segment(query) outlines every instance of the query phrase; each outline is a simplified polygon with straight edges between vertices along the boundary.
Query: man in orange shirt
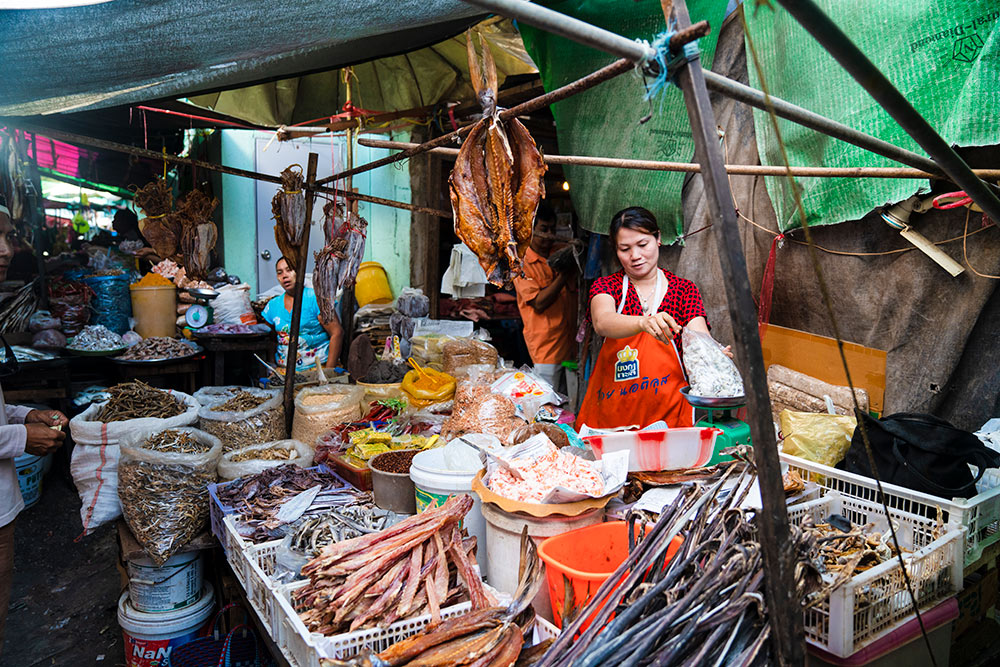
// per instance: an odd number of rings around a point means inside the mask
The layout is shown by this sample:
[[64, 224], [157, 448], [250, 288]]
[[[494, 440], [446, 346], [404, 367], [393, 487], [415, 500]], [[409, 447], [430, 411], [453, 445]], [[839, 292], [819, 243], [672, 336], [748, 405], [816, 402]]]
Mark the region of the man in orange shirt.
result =
[[554, 212], [543, 204], [538, 211], [530, 244], [523, 261], [524, 278], [514, 278], [519, 310], [523, 321], [523, 335], [537, 374], [558, 389], [562, 378], [562, 362], [575, 359], [576, 347], [575, 341], [577, 300], [574, 275], [552, 270], [547, 260], [556, 242], [555, 230], [556, 224]]

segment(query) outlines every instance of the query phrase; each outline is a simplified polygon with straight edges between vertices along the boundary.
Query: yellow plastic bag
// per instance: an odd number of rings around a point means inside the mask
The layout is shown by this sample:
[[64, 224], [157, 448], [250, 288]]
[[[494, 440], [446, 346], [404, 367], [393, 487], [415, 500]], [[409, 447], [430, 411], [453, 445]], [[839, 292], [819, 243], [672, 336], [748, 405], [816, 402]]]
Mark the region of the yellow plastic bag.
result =
[[412, 406], [419, 408], [426, 407], [432, 404], [451, 400], [454, 396], [456, 385], [456, 380], [453, 376], [431, 368], [421, 367], [411, 358], [409, 361], [413, 369], [404, 376], [400, 388]]
[[850, 446], [853, 433], [857, 425], [856, 417], [846, 415], [835, 415], [820, 413], [797, 412], [785, 409], [780, 414], [780, 428], [783, 438], [782, 449], [784, 453], [833, 467], [842, 460]]

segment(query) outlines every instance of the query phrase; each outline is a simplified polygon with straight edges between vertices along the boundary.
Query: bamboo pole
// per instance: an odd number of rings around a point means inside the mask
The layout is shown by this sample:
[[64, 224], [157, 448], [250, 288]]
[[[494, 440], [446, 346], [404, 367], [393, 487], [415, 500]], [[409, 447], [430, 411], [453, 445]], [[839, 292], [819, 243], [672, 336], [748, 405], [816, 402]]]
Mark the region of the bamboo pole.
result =
[[[697, 173], [701, 173], [701, 165], [693, 163], [564, 155], [544, 155], [547, 164], [575, 165], [640, 170]], [[791, 167], [791, 174], [798, 177], [940, 179], [941, 175], [916, 169], [903, 167]], [[787, 176], [789, 172], [784, 166], [750, 165], [725, 165], [726, 172], [732, 175], [768, 176]], [[419, 145], [414, 143], [372, 139], [359, 139], [360, 144], [368, 147], [407, 150]], [[1000, 179], [1000, 169], [973, 169], [974, 173], [982, 178]], [[451, 157], [457, 156], [459, 149], [439, 147], [429, 151]]]

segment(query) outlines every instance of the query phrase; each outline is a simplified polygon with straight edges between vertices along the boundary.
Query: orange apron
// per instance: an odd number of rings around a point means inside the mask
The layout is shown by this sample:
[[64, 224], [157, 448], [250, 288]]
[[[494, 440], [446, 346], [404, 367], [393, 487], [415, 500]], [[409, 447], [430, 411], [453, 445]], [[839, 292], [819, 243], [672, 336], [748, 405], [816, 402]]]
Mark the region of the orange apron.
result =
[[[668, 345], [643, 331], [635, 335], [621, 339], [608, 338], [604, 341], [588, 385], [587, 392], [575, 421], [577, 430], [584, 424], [593, 428], [607, 429], [634, 426], [642, 428], [662, 419], [671, 427], [691, 427], [694, 421], [694, 409], [683, 397], [679, 390], [688, 385], [680, 359], [673, 341]], [[621, 314], [625, 303], [629, 283], [626, 275], [623, 280], [623, 293], [617, 312]]]

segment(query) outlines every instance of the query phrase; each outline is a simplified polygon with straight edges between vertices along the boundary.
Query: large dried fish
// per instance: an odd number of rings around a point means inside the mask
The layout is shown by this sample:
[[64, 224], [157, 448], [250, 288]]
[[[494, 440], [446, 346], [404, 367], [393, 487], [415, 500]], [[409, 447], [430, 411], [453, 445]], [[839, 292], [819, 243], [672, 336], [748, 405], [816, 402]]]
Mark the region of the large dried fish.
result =
[[476, 255], [490, 282], [498, 286], [506, 285], [513, 277], [522, 273], [521, 262], [529, 244], [537, 208], [544, 195], [543, 177], [546, 165], [534, 141], [525, 127], [515, 117], [502, 122], [496, 105], [497, 91], [497, 75], [491, 52], [482, 39], [483, 65], [481, 70], [471, 38], [467, 42], [470, 76], [485, 115], [472, 129], [462, 145], [449, 181], [456, 233]]

